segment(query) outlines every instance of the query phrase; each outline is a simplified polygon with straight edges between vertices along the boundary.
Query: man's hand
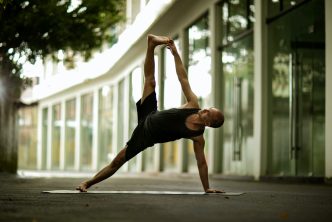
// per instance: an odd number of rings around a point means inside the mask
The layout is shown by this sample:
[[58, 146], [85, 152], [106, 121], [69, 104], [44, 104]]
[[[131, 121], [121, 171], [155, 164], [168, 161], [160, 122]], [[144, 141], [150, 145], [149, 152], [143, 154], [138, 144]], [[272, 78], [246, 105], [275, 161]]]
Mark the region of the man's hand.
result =
[[226, 192], [222, 190], [212, 189], [208, 189], [204, 192], [207, 193], [224, 193]]
[[173, 55], [177, 54], [177, 50], [173, 40], [170, 40], [168, 44], [166, 46], [171, 52]]

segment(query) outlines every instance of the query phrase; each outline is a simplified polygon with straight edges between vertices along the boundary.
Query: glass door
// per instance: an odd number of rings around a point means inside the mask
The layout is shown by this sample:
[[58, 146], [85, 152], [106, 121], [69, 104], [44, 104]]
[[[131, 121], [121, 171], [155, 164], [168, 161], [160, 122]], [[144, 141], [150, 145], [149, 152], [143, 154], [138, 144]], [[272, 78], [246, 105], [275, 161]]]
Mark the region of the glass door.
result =
[[[324, 147], [325, 97], [325, 64], [324, 9], [322, 1], [313, 1], [303, 5], [279, 18], [269, 24], [269, 73], [271, 80], [271, 98], [270, 102], [271, 112], [270, 111], [271, 120], [270, 124], [271, 130], [271, 143], [269, 172], [271, 175], [288, 176], [324, 176]], [[323, 13], [314, 13], [320, 11]], [[301, 19], [301, 23], [297, 22]]]

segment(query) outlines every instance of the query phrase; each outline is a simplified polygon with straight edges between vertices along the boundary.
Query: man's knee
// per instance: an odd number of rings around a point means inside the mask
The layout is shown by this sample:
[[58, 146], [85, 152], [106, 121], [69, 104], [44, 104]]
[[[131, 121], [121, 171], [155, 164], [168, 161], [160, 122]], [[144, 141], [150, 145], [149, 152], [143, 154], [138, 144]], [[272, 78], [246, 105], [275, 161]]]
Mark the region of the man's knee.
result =
[[147, 78], [145, 81], [145, 87], [146, 87], [150, 88], [155, 89], [156, 85], [156, 83], [155, 78]]

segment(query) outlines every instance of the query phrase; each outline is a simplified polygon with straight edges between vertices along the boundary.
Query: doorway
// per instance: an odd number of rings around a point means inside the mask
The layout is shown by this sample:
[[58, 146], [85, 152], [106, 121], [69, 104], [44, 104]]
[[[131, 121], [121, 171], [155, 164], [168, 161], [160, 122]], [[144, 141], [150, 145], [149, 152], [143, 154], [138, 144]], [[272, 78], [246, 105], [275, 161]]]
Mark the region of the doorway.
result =
[[[271, 22], [268, 27], [269, 41], [269, 76], [271, 84], [270, 107], [270, 130], [269, 171], [269, 175], [282, 176], [290, 176], [319, 177], [324, 176], [324, 172], [325, 112], [325, 62], [324, 1], [311, 1], [294, 10], [290, 11], [282, 16]], [[323, 13], [317, 13], [318, 10]]]

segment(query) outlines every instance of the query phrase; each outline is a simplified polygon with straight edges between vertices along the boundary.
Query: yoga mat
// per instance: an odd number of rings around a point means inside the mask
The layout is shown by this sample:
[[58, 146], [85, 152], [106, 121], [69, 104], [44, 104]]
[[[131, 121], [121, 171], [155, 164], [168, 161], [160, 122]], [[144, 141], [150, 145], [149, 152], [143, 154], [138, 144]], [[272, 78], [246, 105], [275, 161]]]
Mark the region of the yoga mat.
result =
[[[193, 192], [173, 191], [98, 191], [94, 190], [85, 192], [81, 192], [77, 190], [51, 190], [47, 191], [42, 191], [42, 193], [61, 194], [140, 194], [159, 195], [204, 195], [207, 193], [203, 192]], [[207, 195], [213, 195], [232, 196], [238, 196], [244, 194], [244, 192], [228, 192], [224, 193], [210, 193]]]

